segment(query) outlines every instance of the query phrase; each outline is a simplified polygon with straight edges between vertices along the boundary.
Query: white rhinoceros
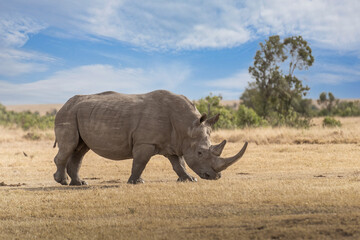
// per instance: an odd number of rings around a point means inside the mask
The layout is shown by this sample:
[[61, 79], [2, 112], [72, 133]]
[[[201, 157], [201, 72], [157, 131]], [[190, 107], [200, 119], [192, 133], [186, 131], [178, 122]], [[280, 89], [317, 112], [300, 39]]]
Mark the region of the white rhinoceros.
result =
[[184, 162], [203, 179], [219, 179], [221, 176], [220, 172], [241, 158], [247, 148], [247, 142], [236, 156], [221, 159], [220, 155], [226, 143], [225, 140], [217, 145], [211, 145], [210, 138], [211, 127], [218, 121], [219, 115], [207, 119], [207, 115], [201, 115], [192, 102], [182, 95], [177, 95], [168, 91], [160, 90], [148, 93], [132, 95], [108, 92], [91, 95], [77, 95], [68, 100], [56, 115], [55, 124], [55, 132], [56, 138], [54, 148], [58, 142], [59, 151], [54, 159], [57, 169], [53, 179], [64, 185], [68, 185], [66, 170], [71, 179], [70, 185], [82, 185], [87, 183], [80, 179], [78, 174], [83, 156], [91, 149], [100, 156], [114, 160], [133, 159], [132, 171], [128, 183], [142, 183], [141, 175], [150, 158], [157, 154], [163, 155], [169, 159], [180, 181], [197, 181], [186, 170]]

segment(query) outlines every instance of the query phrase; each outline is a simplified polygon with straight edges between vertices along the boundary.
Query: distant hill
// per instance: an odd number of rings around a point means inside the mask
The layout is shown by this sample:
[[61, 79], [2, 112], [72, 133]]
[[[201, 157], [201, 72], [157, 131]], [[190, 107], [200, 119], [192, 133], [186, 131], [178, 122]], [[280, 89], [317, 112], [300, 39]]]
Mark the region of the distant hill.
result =
[[25, 104], [23, 105], [7, 105], [5, 106], [8, 111], [20, 112], [24, 111], [39, 112], [40, 115], [44, 115], [48, 112], [52, 112], [54, 109], [58, 110], [64, 105], [62, 104]]
[[239, 105], [242, 102], [239, 100], [221, 100], [220, 104], [224, 106], [228, 106], [232, 108], [237, 109]]

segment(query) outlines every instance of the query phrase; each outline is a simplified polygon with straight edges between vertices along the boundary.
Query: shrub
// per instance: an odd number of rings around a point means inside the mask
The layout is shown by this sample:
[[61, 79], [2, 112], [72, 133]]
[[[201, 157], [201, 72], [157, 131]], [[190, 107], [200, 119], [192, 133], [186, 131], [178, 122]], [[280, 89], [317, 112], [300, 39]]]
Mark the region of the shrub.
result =
[[43, 130], [51, 128], [55, 127], [54, 126], [55, 115], [51, 114], [48, 114], [44, 116], [42, 116], [38, 113], [37, 112], [33, 113], [29, 111], [20, 112], [20, 113], [15, 112], [11, 111], [7, 111], [5, 107], [4, 106], [0, 104], [0, 125], [7, 126], [14, 126], [20, 127], [24, 130], [35, 129], [39, 129]]
[[234, 110], [230, 108], [220, 105], [220, 102], [222, 98], [221, 96], [214, 96], [211, 94], [205, 98], [200, 99], [199, 101], [195, 102], [195, 104], [197, 108], [201, 114], [205, 113], [210, 117], [217, 115], [215, 114], [220, 114], [220, 117], [218, 121], [214, 126], [214, 129], [224, 128], [226, 129], [235, 128], [236, 126], [236, 115]]
[[344, 116], [342, 117], [353, 116], [360, 116], [360, 101], [342, 101], [337, 104], [335, 111], [335, 115]]
[[340, 121], [335, 119], [332, 117], [327, 116], [327, 118], [326, 116], [323, 120], [323, 127], [341, 127], [341, 125], [342, 125]]
[[27, 134], [23, 136], [24, 139], [31, 140], [40, 140], [41, 138], [42, 137], [38, 134], [33, 132], [28, 132]]
[[237, 126], [242, 128], [247, 127], [256, 127], [263, 126], [268, 124], [266, 120], [263, 119], [259, 116], [257, 114], [252, 108], [248, 108], [244, 105], [239, 105], [239, 107], [236, 113], [237, 116], [236, 123]]

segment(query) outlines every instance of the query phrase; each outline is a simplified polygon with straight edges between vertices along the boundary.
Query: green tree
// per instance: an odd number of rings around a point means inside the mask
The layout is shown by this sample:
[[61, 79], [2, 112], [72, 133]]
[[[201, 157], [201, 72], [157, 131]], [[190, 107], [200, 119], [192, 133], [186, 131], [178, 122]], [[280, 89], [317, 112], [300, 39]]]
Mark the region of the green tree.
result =
[[335, 98], [335, 96], [330, 92], [329, 91], [326, 95], [326, 92], [322, 92], [319, 96], [319, 98], [317, 101], [319, 105], [323, 107], [319, 114], [323, 116], [328, 115], [333, 115], [334, 112], [336, 107], [339, 103], [339, 100]]
[[337, 115], [345, 117], [350, 116], [360, 116], [360, 101], [340, 101], [336, 104], [336, 108], [334, 111], [334, 115]]
[[306, 70], [312, 65], [314, 61], [314, 57], [312, 55], [312, 51], [307, 42], [300, 36], [294, 36], [284, 39], [283, 44], [285, 57], [283, 58], [289, 66], [289, 70], [287, 75], [282, 78], [281, 84], [278, 89], [279, 97], [283, 101], [280, 101], [281, 107], [281, 111], [285, 116], [289, 114], [290, 109], [294, 107], [293, 102], [294, 100], [301, 101], [302, 96], [306, 96], [307, 92], [310, 88], [302, 84], [302, 81], [297, 78], [294, 74], [296, 69], [301, 70]]
[[[255, 81], [249, 84], [240, 98], [246, 106], [254, 109], [258, 115], [276, 124], [285, 123], [289, 120], [293, 121], [295, 118], [299, 118], [304, 113], [306, 101], [304, 103], [303, 99], [310, 87], [303, 85], [301, 80], [294, 75], [295, 70], [302, 70], [307, 69], [313, 64], [314, 60], [311, 49], [305, 40], [300, 36], [289, 37], [281, 41], [279, 36], [271, 36], [264, 43], [260, 43], [260, 49], [255, 54], [253, 66], [249, 66], [249, 72]], [[285, 76], [283, 68], [287, 63], [289, 70]]]
[[280, 41], [280, 37], [276, 35], [274, 36], [270, 36], [268, 40], [265, 40], [265, 43], [260, 43], [260, 50], [257, 51], [254, 58], [254, 65], [249, 67], [249, 72], [255, 80], [254, 84], [250, 84], [248, 89], [244, 92], [248, 91], [245, 96], [255, 93], [257, 95], [252, 98], [257, 102], [251, 103], [257, 107], [253, 108], [257, 111], [257, 114], [264, 118], [268, 117], [271, 110], [271, 107], [276, 100], [276, 84], [277, 86], [281, 76], [280, 70], [279, 63], [285, 60], [283, 49], [283, 45]]

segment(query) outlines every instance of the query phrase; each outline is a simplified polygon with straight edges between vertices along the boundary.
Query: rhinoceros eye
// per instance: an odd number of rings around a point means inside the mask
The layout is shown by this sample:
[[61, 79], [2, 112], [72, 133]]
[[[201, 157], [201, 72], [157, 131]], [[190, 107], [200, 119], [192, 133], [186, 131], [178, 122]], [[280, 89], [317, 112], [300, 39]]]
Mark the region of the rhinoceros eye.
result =
[[198, 156], [201, 157], [202, 156], [202, 152], [200, 151], [198, 151]]

